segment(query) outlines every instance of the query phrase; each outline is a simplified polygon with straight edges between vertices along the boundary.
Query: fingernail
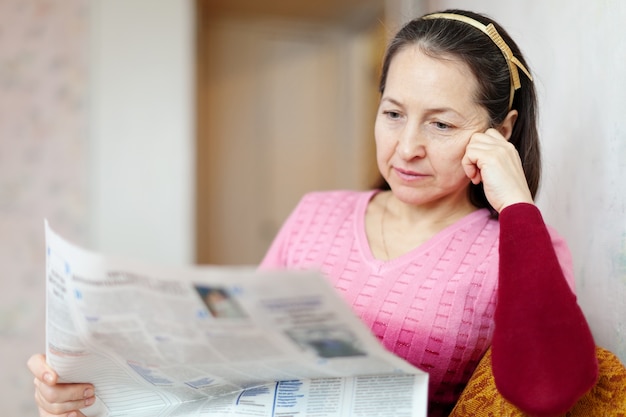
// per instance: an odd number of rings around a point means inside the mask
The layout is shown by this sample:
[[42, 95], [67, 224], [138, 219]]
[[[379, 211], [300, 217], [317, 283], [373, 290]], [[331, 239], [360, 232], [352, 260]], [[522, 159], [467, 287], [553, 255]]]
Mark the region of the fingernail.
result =
[[45, 374], [44, 372], [43, 378], [46, 383], [52, 383], [54, 382], [54, 378], [53, 378], [52, 374], [46, 372]]
[[86, 388], [84, 392], [84, 398], [90, 398], [94, 396], [94, 390], [91, 388]]
[[95, 397], [91, 397], [86, 399], [85, 400], [85, 406], [89, 406], [93, 404], [95, 401]]

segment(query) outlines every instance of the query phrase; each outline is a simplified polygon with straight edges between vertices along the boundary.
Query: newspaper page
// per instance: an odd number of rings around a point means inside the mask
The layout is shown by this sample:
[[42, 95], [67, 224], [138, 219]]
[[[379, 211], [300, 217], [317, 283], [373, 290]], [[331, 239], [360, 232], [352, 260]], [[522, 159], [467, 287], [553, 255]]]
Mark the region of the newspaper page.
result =
[[52, 230], [46, 221], [47, 337], [47, 360], [64, 382], [91, 382], [96, 386], [97, 404], [83, 410], [88, 416], [283, 416], [337, 417], [342, 416], [426, 416], [428, 376], [386, 350], [318, 272], [260, 272], [251, 267], [165, 267], [102, 255], [82, 249], [66, 241]]

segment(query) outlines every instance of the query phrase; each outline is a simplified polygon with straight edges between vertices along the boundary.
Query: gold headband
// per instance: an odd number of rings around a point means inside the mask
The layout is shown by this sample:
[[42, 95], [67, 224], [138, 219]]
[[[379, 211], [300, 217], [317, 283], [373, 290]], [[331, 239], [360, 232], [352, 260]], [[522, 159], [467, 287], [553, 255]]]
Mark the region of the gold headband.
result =
[[524, 72], [531, 82], [533, 79], [529, 72], [524, 66], [513, 54], [510, 48], [497, 31], [495, 27], [492, 23], [486, 26], [474, 19], [466, 16], [452, 13], [435, 13], [429, 15], [423, 16], [423, 19], [447, 19], [460, 21], [468, 24], [480, 30], [489, 36], [503, 54], [508, 65], [511, 79], [511, 90], [509, 102], [509, 109], [511, 109], [515, 91], [521, 87], [521, 85], [518, 68]]

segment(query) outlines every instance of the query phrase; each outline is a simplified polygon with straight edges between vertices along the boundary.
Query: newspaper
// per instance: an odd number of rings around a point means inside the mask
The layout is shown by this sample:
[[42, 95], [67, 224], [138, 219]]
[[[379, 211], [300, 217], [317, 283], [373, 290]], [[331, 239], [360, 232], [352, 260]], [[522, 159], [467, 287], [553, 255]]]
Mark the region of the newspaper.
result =
[[355, 315], [320, 274], [312, 272], [262, 272], [250, 267], [165, 267], [102, 255], [82, 249], [66, 241], [52, 230], [46, 221], [46, 250], [47, 299], [46, 306], [47, 360], [63, 382], [92, 382], [96, 388], [96, 404], [83, 410], [88, 416], [130, 416], [137, 417], [184, 416], [298, 416], [321, 417], [358, 416], [426, 416], [427, 375], [387, 351]]

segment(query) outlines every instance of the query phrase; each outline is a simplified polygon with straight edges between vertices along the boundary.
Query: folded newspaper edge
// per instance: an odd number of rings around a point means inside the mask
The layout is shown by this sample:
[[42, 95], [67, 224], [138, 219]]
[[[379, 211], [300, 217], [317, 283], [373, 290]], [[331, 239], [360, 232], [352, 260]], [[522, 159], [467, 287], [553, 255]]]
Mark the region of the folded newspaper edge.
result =
[[46, 248], [46, 359], [64, 382], [91, 382], [96, 386], [97, 404], [82, 411], [89, 416], [310, 416], [314, 417], [355, 416], [426, 416], [428, 375], [387, 351], [318, 271], [260, 271], [253, 267], [192, 266], [172, 267], [100, 254], [76, 246], [55, 233], [45, 220]]

